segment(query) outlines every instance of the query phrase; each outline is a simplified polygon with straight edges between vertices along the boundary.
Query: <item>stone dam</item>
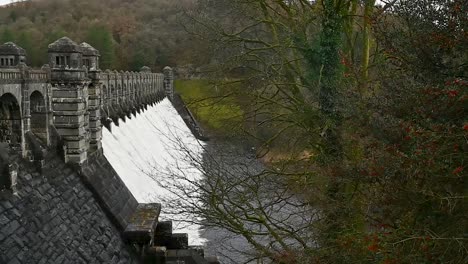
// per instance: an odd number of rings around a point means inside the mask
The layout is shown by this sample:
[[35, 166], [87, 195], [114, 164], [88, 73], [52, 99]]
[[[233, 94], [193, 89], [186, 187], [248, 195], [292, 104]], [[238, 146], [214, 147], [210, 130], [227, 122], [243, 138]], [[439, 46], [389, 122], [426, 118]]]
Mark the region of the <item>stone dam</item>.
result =
[[[0, 264], [37, 263], [204, 263], [219, 263], [215, 258], [205, 257], [203, 248], [189, 245], [188, 233], [173, 233], [173, 221], [160, 221], [161, 204], [136, 198], [134, 189], [139, 189], [138, 185], [129, 186], [127, 171], [119, 163], [119, 156], [115, 149], [106, 154], [106, 144], [113, 144], [111, 130], [127, 121], [129, 125], [146, 113], [157, 114], [160, 104], [172, 108], [180, 123], [197, 139], [206, 139], [194, 118], [180, 97], [174, 91], [174, 74], [170, 67], [164, 68], [163, 73], [153, 73], [149, 67], [143, 67], [139, 72], [101, 71], [99, 67], [100, 52], [86, 43], [78, 44], [65, 36], [48, 46], [48, 64], [39, 69], [27, 67], [27, 55], [25, 50], [11, 42], [0, 45]], [[103, 142], [103, 134], [108, 136], [109, 140]]]

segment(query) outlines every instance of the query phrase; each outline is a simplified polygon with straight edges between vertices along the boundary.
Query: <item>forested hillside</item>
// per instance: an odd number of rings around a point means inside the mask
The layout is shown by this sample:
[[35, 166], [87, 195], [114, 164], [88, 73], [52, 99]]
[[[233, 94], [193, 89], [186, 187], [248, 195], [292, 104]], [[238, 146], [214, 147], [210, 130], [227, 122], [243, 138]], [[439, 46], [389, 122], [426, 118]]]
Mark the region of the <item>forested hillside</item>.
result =
[[[178, 22], [181, 11], [193, 5], [193, 0], [88, 0], [39, 0], [23, 2], [0, 8], [0, 42], [14, 41], [27, 50], [28, 54], [28, 64], [38, 67], [46, 63], [47, 45], [60, 37], [65, 35], [77, 41], [86, 41], [101, 51], [102, 59], [101, 68], [126, 69], [135, 70], [146, 64], [156, 70], [167, 65], [175, 66], [189, 64], [194, 60], [189, 49], [193, 49], [195, 44], [190, 39]], [[202, 62], [199, 57], [195, 61]]]

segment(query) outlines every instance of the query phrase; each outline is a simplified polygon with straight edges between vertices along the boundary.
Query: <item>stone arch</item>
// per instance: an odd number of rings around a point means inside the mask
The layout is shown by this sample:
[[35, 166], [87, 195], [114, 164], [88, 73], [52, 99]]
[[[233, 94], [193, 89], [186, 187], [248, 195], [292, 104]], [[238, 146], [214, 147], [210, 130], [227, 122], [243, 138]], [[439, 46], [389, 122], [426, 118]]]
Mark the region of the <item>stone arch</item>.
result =
[[31, 124], [30, 128], [32, 133], [38, 138], [45, 143], [47, 143], [48, 134], [47, 131], [48, 127], [47, 114], [47, 108], [44, 96], [40, 92], [36, 90], [36, 91], [32, 92], [30, 98], [30, 106]]
[[13, 94], [9, 93], [4, 93], [0, 98], [0, 142], [5, 142], [14, 147], [20, 147], [22, 142], [22, 119], [20, 106], [17, 99]]

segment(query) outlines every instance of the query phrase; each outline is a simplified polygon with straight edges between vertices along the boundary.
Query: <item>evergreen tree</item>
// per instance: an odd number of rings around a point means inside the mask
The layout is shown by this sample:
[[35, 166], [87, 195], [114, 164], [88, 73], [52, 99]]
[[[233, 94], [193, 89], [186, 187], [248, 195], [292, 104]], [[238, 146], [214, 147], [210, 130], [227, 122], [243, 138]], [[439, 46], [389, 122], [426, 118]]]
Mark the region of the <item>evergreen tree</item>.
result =
[[104, 69], [111, 68], [115, 68], [116, 59], [115, 50], [114, 40], [111, 33], [105, 26], [99, 25], [95, 25], [90, 27], [87, 34], [85, 41], [87, 42], [95, 48], [100, 51], [101, 58], [100, 61], [100, 67]]
[[2, 33], [0, 37], [0, 43], [2, 44], [10, 41], [14, 41], [14, 35], [12, 31], [8, 28], [5, 28]]

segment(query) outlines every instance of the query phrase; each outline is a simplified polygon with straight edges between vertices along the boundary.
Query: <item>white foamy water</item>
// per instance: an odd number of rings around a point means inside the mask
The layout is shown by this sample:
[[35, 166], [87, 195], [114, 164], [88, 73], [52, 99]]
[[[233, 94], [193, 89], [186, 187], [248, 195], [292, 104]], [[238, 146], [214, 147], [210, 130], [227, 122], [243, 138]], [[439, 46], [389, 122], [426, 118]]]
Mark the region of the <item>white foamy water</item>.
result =
[[[119, 119], [119, 127], [112, 125], [112, 133], [103, 127], [103, 141], [104, 154], [131, 192], [140, 203], [162, 203], [161, 219], [165, 219], [165, 209], [171, 208], [170, 197], [174, 194], [163, 188], [153, 178], [164, 177], [165, 173], [170, 174], [176, 167], [194, 179], [201, 179], [201, 173], [196, 169], [184, 158], [185, 152], [181, 150], [181, 145], [200, 158], [203, 150], [201, 144], [192, 134], [169, 100], [166, 98], [155, 106], [148, 106], [148, 110], [124, 122]], [[199, 226], [182, 224], [176, 220], [177, 216], [169, 216], [170, 220], [174, 220], [174, 232], [189, 234], [189, 243], [193, 245], [199, 245], [205, 242], [199, 235]]]

